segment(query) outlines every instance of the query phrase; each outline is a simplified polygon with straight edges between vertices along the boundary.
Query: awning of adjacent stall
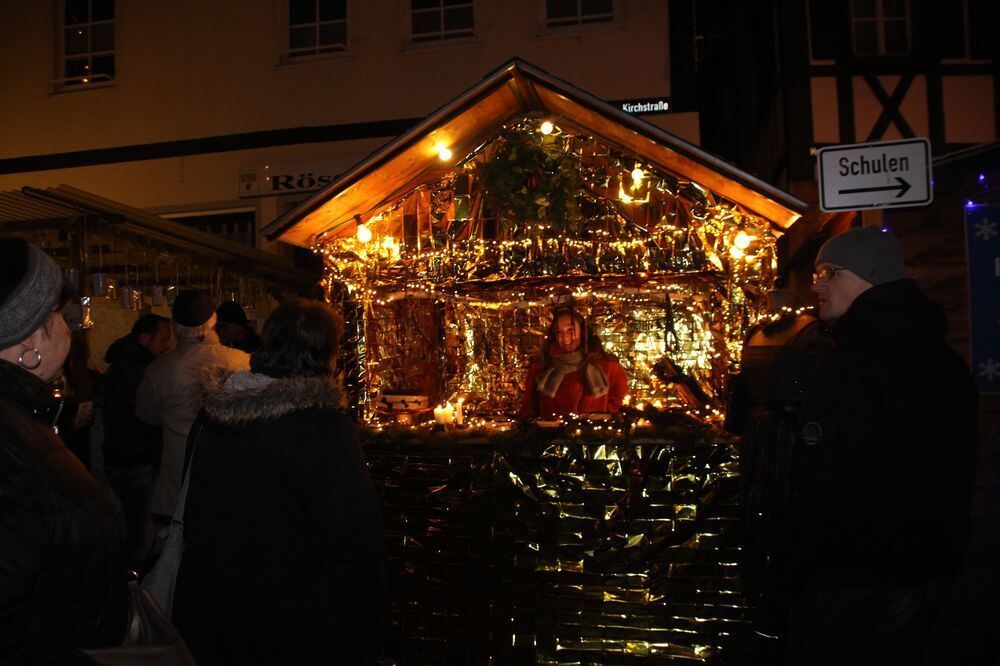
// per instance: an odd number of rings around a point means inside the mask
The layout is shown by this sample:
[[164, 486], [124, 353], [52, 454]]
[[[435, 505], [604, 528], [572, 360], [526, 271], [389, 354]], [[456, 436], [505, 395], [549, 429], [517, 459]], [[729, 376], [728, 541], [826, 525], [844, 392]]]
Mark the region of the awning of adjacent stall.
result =
[[807, 204], [656, 126], [623, 111], [519, 59], [511, 60], [415, 126], [340, 175], [335, 181], [265, 227], [262, 232], [270, 239], [278, 238], [302, 246], [311, 246], [321, 235], [334, 236], [354, 232], [354, 216], [360, 211], [371, 211], [419, 185], [437, 178], [451, 166], [440, 161], [438, 156], [441, 146], [449, 147], [457, 160], [474, 150], [514, 116], [536, 112], [573, 125], [636, 154], [667, 171], [696, 182], [772, 222], [778, 230], [787, 229], [805, 210]]
[[295, 267], [290, 259], [254, 248], [219, 236], [198, 230], [148, 212], [65, 185], [43, 189], [28, 187], [17, 190], [0, 192], [0, 231], [28, 231], [41, 225], [56, 224], [83, 217], [93, 218], [114, 226], [123, 233], [182, 251], [199, 255], [233, 268], [244, 268], [304, 288], [315, 283], [318, 276]]

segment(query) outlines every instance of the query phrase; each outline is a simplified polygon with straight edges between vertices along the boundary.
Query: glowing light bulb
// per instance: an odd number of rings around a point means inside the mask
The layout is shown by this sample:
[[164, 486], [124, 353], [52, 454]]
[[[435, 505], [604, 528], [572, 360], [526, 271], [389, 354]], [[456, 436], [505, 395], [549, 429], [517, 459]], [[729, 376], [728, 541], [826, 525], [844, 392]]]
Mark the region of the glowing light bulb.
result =
[[543, 121], [540, 126], [540, 130], [542, 134], [548, 135], [552, 133], [554, 129], [553, 123], [549, 121]]
[[734, 239], [734, 246], [744, 251], [750, 244], [753, 240], [752, 236], [743, 231], [739, 231]]
[[359, 224], [357, 228], [357, 239], [362, 243], [367, 243], [371, 241], [373, 236], [372, 232], [367, 226], [363, 224]]
[[441, 144], [438, 144], [437, 149], [437, 153], [439, 160], [446, 161], [451, 159], [453, 154], [450, 148]]
[[740, 248], [735, 245], [729, 248], [729, 254], [735, 259], [741, 259], [744, 255], [744, 251]]
[[645, 176], [644, 171], [638, 166], [632, 170], [631, 175], [634, 185], [635, 186], [640, 185]]

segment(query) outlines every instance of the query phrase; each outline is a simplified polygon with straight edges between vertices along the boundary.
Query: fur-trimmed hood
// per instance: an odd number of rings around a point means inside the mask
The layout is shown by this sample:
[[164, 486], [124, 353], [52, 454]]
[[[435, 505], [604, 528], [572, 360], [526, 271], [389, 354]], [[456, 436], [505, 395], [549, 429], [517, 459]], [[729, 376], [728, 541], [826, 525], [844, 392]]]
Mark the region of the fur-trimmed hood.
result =
[[216, 372], [209, 375], [203, 385], [203, 408], [211, 420], [230, 427], [244, 426], [255, 421], [270, 421], [294, 412], [312, 408], [341, 409], [344, 405], [344, 397], [336, 378], [331, 376], [318, 377], [312, 376], [285, 378], [275, 378], [250, 372], [238, 372], [231, 374]]

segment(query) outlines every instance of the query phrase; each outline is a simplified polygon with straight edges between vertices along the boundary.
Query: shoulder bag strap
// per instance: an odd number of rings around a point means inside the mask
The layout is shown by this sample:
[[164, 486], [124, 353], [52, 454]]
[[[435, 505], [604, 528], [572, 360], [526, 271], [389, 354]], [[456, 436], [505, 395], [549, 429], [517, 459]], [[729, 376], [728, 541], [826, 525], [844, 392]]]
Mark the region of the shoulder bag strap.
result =
[[191, 469], [193, 465], [197, 442], [204, 428], [203, 422], [198, 418], [198, 429], [195, 435], [190, 441], [191, 451], [187, 469], [184, 476], [184, 480], [179, 495], [172, 522], [183, 524], [183, 519]]

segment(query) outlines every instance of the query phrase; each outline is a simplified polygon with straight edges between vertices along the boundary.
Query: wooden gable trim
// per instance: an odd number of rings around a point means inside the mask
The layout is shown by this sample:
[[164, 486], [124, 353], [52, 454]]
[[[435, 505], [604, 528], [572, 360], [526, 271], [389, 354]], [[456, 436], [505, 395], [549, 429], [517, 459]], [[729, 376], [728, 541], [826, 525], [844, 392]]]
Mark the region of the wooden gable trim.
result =
[[805, 210], [805, 203], [674, 136], [617, 109], [522, 61], [513, 60], [351, 169], [334, 182], [262, 229], [269, 239], [277, 238], [307, 247], [324, 235], [406, 193], [423, 182], [430, 182], [441, 168], [436, 162], [436, 146], [443, 143], [453, 150], [456, 163], [512, 117], [536, 111], [557, 115], [684, 178], [691, 179], [773, 222], [780, 230], [788, 227]]

